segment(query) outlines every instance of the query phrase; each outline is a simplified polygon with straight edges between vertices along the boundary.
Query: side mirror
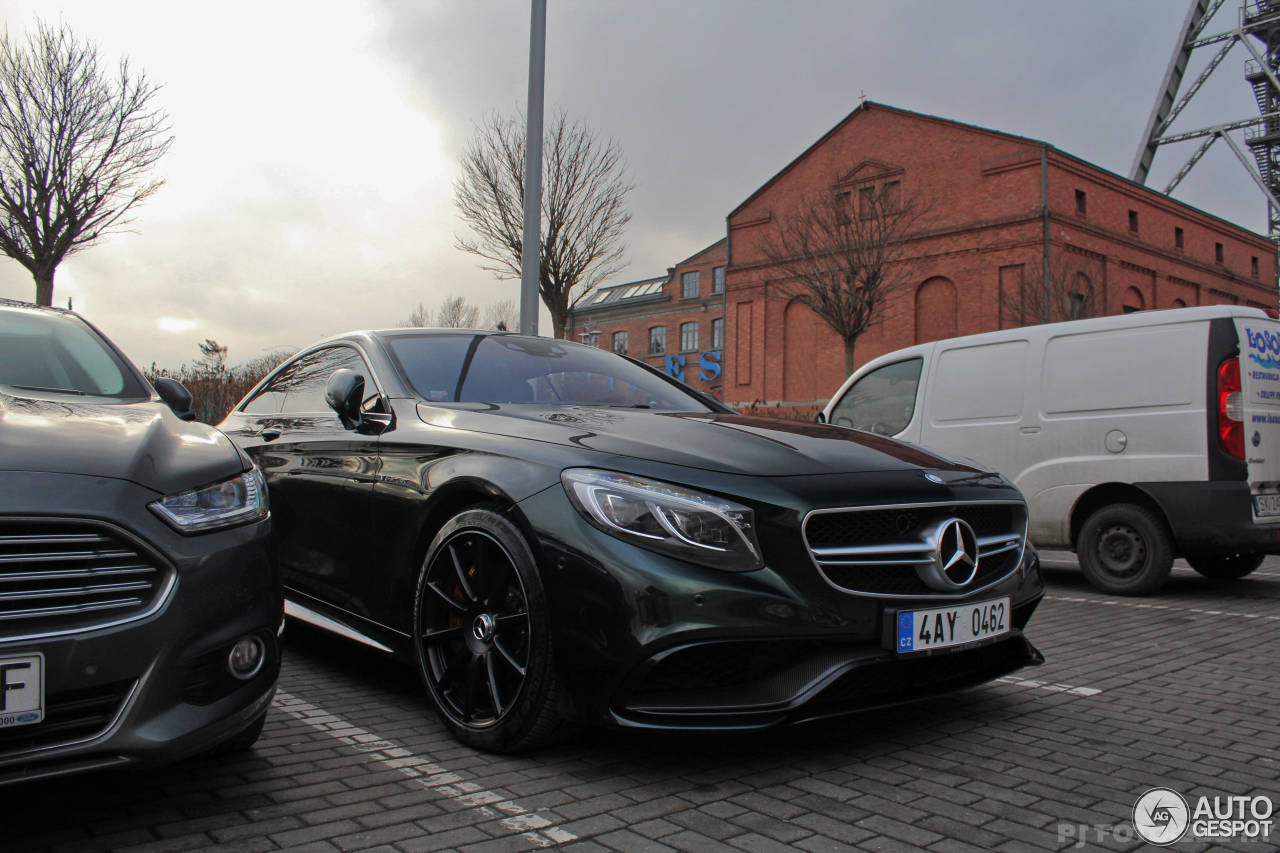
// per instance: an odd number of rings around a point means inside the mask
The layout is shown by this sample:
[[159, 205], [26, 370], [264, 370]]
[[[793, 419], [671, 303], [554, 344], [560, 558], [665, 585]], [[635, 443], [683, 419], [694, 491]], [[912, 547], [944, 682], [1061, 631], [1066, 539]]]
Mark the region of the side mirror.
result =
[[326, 404], [337, 413], [345, 429], [352, 430], [358, 428], [362, 422], [361, 407], [364, 396], [365, 378], [346, 367], [333, 372], [326, 384], [325, 396]]
[[825, 415], [821, 410], [815, 414], [814, 418], [815, 422], [822, 424], [828, 422]]
[[179, 382], [173, 379], [165, 377], [159, 377], [154, 380], [153, 385], [163, 402], [167, 404], [178, 418], [185, 421], [194, 421], [196, 417], [193, 407], [193, 398], [190, 392]]

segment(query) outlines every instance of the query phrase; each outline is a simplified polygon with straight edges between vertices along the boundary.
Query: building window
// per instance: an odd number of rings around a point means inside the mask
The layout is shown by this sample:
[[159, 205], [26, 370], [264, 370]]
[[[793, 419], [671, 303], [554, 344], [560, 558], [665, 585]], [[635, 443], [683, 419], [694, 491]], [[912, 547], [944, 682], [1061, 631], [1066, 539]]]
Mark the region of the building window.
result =
[[883, 190], [883, 205], [886, 212], [893, 212], [898, 210], [900, 202], [900, 181], [895, 180], [885, 183]]
[[699, 296], [700, 288], [700, 274], [697, 270], [690, 272], [686, 272], [682, 274], [682, 299], [695, 299]]
[[600, 336], [598, 332], [593, 332], [588, 336], [587, 343], [590, 346], [599, 348]]
[[661, 326], [657, 327], [653, 327], [649, 329], [649, 355], [662, 355], [665, 351], [665, 327]]
[[1138, 233], [1138, 212], [1135, 210], [1129, 210], [1128, 213], [1129, 231], [1133, 233]]
[[697, 322], [689, 322], [680, 324], [680, 348], [682, 352], [696, 351], [698, 347], [698, 338], [699, 330]]
[[717, 318], [712, 320], [712, 349], [717, 350], [723, 350], [725, 345], [724, 318]]
[[1175, 241], [1175, 247], [1180, 250], [1184, 248], [1184, 229], [1180, 227], [1175, 227], [1175, 231], [1174, 235]]
[[1087, 213], [1087, 195], [1085, 191], [1076, 189], [1075, 192], [1075, 213], [1082, 216]]
[[1068, 299], [1068, 319], [1080, 319], [1085, 317], [1087, 302], [1087, 294], [1080, 292], [1070, 292]]
[[1224, 262], [1224, 248], [1223, 243], [1219, 242], [1215, 244], [1215, 261], [1220, 264]]
[[836, 221], [840, 224], [848, 224], [850, 221], [850, 214], [852, 203], [850, 191], [844, 191], [837, 194], [836, 207]]
[[1253, 256], [1251, 259], [1251, 273], [1253, 277], [1257, 278], [1259, 275], [1259, 260], [1257, 256]]
[[874, 218], [876, 214], [875, 206], [876, 196], [876, 191], [874, 186], [863, 186], [859, 191], [860, 218], [865, 220]]
[[726, 268], [723, 266], [713, 268], [713, 283], [712, 294], [721, 294], [725, 292], [725, 276]]
[[628, 331], [619, 331], [613, 333], [612, 340], [612, 349], [614, 353], [625, 356], [628, 350]]

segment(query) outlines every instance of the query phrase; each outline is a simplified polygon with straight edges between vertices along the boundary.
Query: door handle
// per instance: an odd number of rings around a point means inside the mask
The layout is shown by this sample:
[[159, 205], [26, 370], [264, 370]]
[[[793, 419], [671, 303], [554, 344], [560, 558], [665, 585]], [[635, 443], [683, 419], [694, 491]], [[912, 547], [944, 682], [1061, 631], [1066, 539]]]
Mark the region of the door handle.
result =
[[279, 438], [283, 432], [282, 428], [278, 426], [271, 426], [263, 429], [260, 435], [263, 441], [270, 442]]

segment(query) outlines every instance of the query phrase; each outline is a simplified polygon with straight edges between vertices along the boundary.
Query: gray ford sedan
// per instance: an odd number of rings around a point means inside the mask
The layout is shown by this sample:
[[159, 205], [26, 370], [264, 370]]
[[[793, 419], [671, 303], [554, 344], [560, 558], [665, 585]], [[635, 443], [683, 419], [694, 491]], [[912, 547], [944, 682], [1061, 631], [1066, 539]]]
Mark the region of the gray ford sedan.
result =
[[269, 537], [269, 515], [264, 480], [248, 458], [214, 428], [182, 419], [171, 408], [189, 409], [190, 397], [176, 382], [161, 380], [158, 392], [105, 336], [74, 313], [0, 299], [0, 784], [125, 764], [165, 762], [212, 749], [248, 748], [258, 738], [280, 669], [277, 635], [283, 604]]

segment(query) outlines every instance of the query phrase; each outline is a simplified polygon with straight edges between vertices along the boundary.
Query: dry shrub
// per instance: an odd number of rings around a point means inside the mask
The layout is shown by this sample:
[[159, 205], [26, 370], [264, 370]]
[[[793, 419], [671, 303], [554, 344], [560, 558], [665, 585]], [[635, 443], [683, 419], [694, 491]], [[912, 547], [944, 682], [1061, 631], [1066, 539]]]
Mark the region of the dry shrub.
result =
[[226, 366], [227, 347], [220, 346], [214, 341], [207, 339], [199, 345], [202, 358], [191, 365], [184, 363], [176, 370], [158, 367], [154, 362], [144, 372], [150, 382], [159, 377], [172, 378], [183, 384], [192, 395], [197, 420], [214, 426], [222, 421], [239, 400], [262, 378], [291, 355], [289, 351], [276, 351], [237, 366]]

